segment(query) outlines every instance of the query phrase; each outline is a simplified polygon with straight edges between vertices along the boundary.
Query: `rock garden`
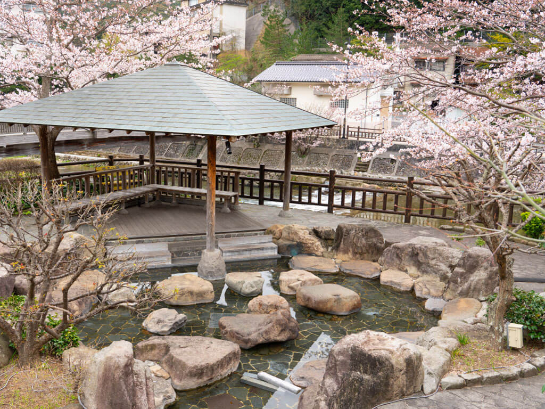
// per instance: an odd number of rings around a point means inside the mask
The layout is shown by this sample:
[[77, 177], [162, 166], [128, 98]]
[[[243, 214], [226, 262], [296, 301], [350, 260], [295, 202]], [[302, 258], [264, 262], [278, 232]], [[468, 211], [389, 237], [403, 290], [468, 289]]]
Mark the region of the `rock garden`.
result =
[[[65, 349], [62, 355], [63, 363], [77, 379], [77, 397], [86, 408], [123, 407], [132, 408], [274, 408], [297, 407], [301, 409], [366, 408], [415, 394], [432, 394], [441, 389], [451, 389], [505, 382], [536, 375], [545, 368], [545, 351], [540, 343], [503, 354], [491, 353], [489, 328], [486, 323], [487, 305], [497, 286], [497, 272], [490, 262], [490, 252], [482, 248], [457, 249], [442, 240], [419, 236], [402, 243], [387, 243], [377, 229], [361, 225], [340, 224], [337, 229], [274, 225], [268, 229], [284, 256], [273, 269], [256, 264], [231, 265], [225, 280], [213, 282], [202, 279], [190, 268], [166, 268], [139, 275], [137, 283], [127, 283], [107, 296], [119, 303], [119, 308], [103, 312], [78, 325], [82, 345]], [[156, 283], [162, 300], [150, 314], [136, 316], [130, 309], [136, 293]], [[261, 371], [303, 389], [298, 394], [290, 393], [274, 384], [255, 378]], [[15, 291], [23, 293], [25, 288], [5, 274], [0, 274], [0, 289], [7, 295]], [[100, 271], [89, 271], [79, 277], [82, 288], [102, 280]], [[74, 313], [81, 314], [93, 307], [95, 299], [73, 305]], [[12, 353], [5, 342], [0, 344], [2, 363], [6, 364]]]

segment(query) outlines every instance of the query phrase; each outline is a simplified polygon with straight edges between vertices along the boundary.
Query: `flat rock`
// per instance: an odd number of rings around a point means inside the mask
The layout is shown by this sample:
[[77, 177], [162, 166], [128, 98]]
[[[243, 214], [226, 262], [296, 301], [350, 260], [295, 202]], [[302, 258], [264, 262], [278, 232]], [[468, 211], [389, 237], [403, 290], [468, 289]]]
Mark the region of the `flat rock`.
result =
[[383, 271], [380, 275], [380, 281], [381, 285], [389, 286], [400, 291], [411, 291], [413, 287], [414, 283], [413, 279], [408, 274], [403, 272], [399, 270], [391, 269]]
[[417, 338], [416, 344], [423, 347], [427, 349], [431, 349], [439, 340], [453, 338], [454, 334], [449, 328], [437, 327], [433, 327]]
[[545, 357], [534, 357], [530, 359], [529, 363], [537, 368], [538, 370], [543, 371], [545, 370]]
[[264, 282], [262, 275], [258, 272], [234, 272], [226, 275], [225, 280], [225, 284], [233, 291], [244, 296], [251, 297], [261, 294]]
[[362, 305], [360, 296], [354, 291], [336, 284], [321, 284], [321, 285], [301, 287], [297, 290], [296, 299], [298, 304], [317, 311], [337, 315], [347, 315], [359, 311]]
[[321, 226], [316, 226], [318, 227], [313, 227], [313, 233], [318, 237], [324, 240], [328, 241], [332, 241], [335, 239], [336, 231], [335, 229], [331, 227]]
[[520, 365], [519, 364], [520, 372], [520, 376], [521, 378], [525, 378], [535, 376], [539, 373], [538, 369], [534, 366], [529, 363], [524, 363]]
[[423, 393], [428, 394], [435, 392], [443, 376], [448, 372], [451, 362], [451, 357], [448, 352], [434, 345], [432, 348], [423, 352], [424, 379], [423, 384]]
[[482, 385], [492, 385], [497, 384], [502, 382], [502, 378], [500, 373], [494, 370], [486, 370], [488, 371], [483, 371], [480, 373], [482, 380], [481, 379]]
[[338, 267], [333, 259], [326, 258], [313, 256], [303, 255], [297, 255], [292, 258], [289, 263], [290, 267], [295, 270], [304, 270], [313, 272], [330, 273], [338, 273]]
[[302, 366], [298, 369], [294, 371], [290, 374], [290, 379], [294, 385], [298, 386], [302, 388], [306, 388], [315, 383], [320, 383], [324, 376], [326, 368], [327, 359], [320, 359], [318, 360], [314, 360], [307, 362]]
[[278, 295], [271, 294], [269, 295], [264, 295], [253, 298], [248, 304], [248, 312], [256, 314], [267, 314], [275, 312], [279, 310], [290, 310], [290, 305], [286, 299]]
[[182, 275], [175, 275], [159, 283], [157, 288], [161, 296], [167, 298], [164, 303], [171, 305], [188, 305], [204, 303], [209, 303], [214, 301], [214, 290], [211, 282], [191, 274], [184, 274]]
[[171, 376], [172, 386], [177, 390], [187, 390], [197, 388], [212, 383], [229, 375], [237, 369], [240, 361], [240, 347], [235, 343], [208, 337], [192, 336], [154, 336], [135, 345], [135, 355], [138, 359], [158, 362]]
[[117, 304], [121, 306], [125, 306], [134, 304], [137, 300], [134, 291], [130, 286], [124, 285], [110, 293], [106, 295], [105, 300], [106, 304]]
[[311, 273], [307, 271], [303, 270], [296, 270], [298, 269], [282, 272], [281, 273], [279, 279], [280, 292], [284, 294], [292, 295], [296, 294], [297, 290], [301, 287], [323, 284], [322, 279]]
[[521, 371], [520, 367], [512, 366], [510, 367], [499, 369], [497, 369], [497, 371], [500, 375], [503, 381], [506, 382], [514, 381], [520, 378]]
[[161, 309], [154, 311], [147, 316], [142, 325], [144, 329], [152, 333], [162, 335], [169, 335], [184, 326], [187, 321], [187, 316], [179, 313], [175, 309], [161, 308]]
[[442, 312], [441, 319], [446, 321], [447, 320], [453, 320], [462, 321], [463, 319], [475, 317], [481, 308], [481, 304], [479, 300], [471, 298], [460, 298], [448, 302], [444, 307]]
[[416, 297], [425, 299], [432, 298], [440, 298], [445, 290], [446, 285], [437, 278], [435, 277], [426, 276], [417, 279], [414, 283], [414, 288]]
[[482, 384], [482, 376], [477, 372], [472, 372], [468, 373], [465, 373], [460, 375], [465, 381], [467, 387], [469, 387], [478, 386]]
[[289, 310], [280, 310], [269, 314], [239, 314], [235, 316], [228, 316], [222, 317], [219, 321], [219, 327], [222, 338], [237, 343], [242, 349], [248, 349], [260, 344], [275, 342], [283, 342], [289, 340], [296, 339], [299, 333], [299, 326], [297, 322], [290, 314]]
[[443, 310], [443, 309], [447, 302], [441, 298], [428, 298], [426, 301], [425, 305], [425, 309], [433, 313], [440, 314]]
[[351, 275], [353, 275], [365, 278], [376, 278], [380, 276], [380, 266], [378, 263], [365, 260], [351, 260], [349, 261], [345, 261], [341, 263], [340, 268], [341, 272]]

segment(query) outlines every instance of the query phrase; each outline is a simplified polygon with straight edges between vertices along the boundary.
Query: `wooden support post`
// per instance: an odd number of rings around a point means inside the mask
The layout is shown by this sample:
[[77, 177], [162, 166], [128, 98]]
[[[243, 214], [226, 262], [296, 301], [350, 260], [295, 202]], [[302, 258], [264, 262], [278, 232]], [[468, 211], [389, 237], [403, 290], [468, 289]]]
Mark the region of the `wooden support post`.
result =
[[154, 134], [153, 132], [149, 134], [149, 142], [150, 148], [149, 153], [150, 173], [150, 184], [155, 184], [156, 182], [156, 171], [155, 138], [155, 132]]
[[114, 166], [114, 156], [112, 155], [108, 155], [108, 165], [110, 166]]
[[261, 164], [259, 170], [259, 193], [258, 204], [260, 205], [264, 205], [265, 181], [265, 165]]
[[145, 162], [144, 160], [144, 156], [145, 155], [141, 154], [139, 156], [139, 166], [143, 166]]
[[285, 156], [284, 178], [283, 195], [283, 208], [281, 212], [280, 211], [280, 216], [285, 217], [289, 217], [290, 204], [291, 194], [291, 179], [292, 145], [292, 131], [286, 131]]
[[328, 187], [329, 185], [328, 198], [328, 213], [333, 213], [334, 209], [334, 197], [335, 187], [336, 171], [334, 170], [330, 170], [329, 175], [329, 182]]
[[216, 136], [208, 136], [207, 168], [207, 188], [206, 209], [207, 207], [206, 220], [207, 229], [206, 232], [206, 249], [212, 252], [215, 248], [215, 215], [216, 205], [215, 201], [216, 191]]
[[406, 195], [406, 201], [405, 212], [404, 223], [410, 224], [411, 223], [412, 201], [412, 195], [413, 197], [412, 191], [414, 179], [414, 177], [408, 177]]

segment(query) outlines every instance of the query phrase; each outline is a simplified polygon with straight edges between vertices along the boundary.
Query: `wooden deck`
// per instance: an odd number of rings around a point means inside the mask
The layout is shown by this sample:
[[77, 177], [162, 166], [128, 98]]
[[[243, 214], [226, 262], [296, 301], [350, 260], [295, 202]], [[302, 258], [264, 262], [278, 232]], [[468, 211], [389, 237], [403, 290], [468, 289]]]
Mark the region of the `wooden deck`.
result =
[[[195, 205], [183, 205], [171, 206], [165, 203], [148, 208], [140, 207], [127, 207], [129, 213], [125, 215], [117, 214], [109, 224], [116, 229], [116, 232], [131, 239], [136, 238], [159, 237], [191, 235], [206, 234], [206, 212], [203, 206]], [[265, 229], [265, 225], [239, 211], [233, 211], [229, 213], [221, 213], [218, 208], [216, 215], [216, 233], [224, 233], [250, 231]]]

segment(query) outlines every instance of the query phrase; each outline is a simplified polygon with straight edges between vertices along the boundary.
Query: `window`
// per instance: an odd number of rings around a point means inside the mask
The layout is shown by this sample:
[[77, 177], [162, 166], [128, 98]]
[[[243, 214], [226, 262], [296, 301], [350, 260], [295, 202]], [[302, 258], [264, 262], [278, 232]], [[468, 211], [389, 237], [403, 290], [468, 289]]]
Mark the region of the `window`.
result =
[[280, 102], [282, 102], [289, 105], [296, 107], [297, 106], [296, 103], [297, 99], [295, 98], [280, 98]]
[[435, 71], [445, 71], [445, 61], [430, 61], [430, 70]]
[[445, 61], [434, 61], [421, 59], [419, 60], [415, 60], [415, 68], [418, 70], [445, 71]]
[[415, 60], [415, 68], [418, 70], [425, 70], [427, 66], [427, 61], [425, 60]]
[[348, 109], [349, 105], [349, 100], [347, 99], [342, 99], [338, 100], [332, 101], [331, 100], [330, 105], [333, 108], [340, 108], [344, 109], [344, 108]]

